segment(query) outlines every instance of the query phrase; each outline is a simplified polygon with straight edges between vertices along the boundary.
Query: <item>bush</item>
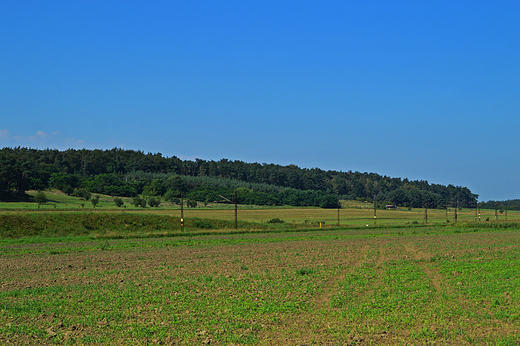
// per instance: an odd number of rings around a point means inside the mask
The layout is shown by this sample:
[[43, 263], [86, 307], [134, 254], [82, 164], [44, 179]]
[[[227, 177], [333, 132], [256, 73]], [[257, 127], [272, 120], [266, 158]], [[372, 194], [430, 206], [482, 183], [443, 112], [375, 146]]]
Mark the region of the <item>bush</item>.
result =
[[203, 229], [211, 229], [213, 228], [213, 224], [211, 222], [204, 220], [195, 220], [193, 224], [196, 228]]
[[151, 197], [150, 199], [149, 197], [148, 203], [150, 207], [159, 207], [159, 206], [161, 202], [160, 198]]
[[91, 197], [91, 193], [89, 192], [84, 188], [78, 188], [74, 190], [73, 195], [77, 197], [84, 198], [85, 200], [89, 200]]
[[124, 205], [124, 202], [121, 198], [117, 197], [113, 199], [114, 203], [117, 207], [120, 207]]
[[133, 198], [132, 203], [135, 207], [140, 207], [145, 208], [147, 203], [147, 202], [144, 198], [140, 198], [139, 196]]
[[48, 201], [47, 197], [43, 191], [38, 191], [36, 195], [34, 197], [34, 201], [38, 203], [38, 207], [39, 209], [42, 203], [46, 203]]
[[99, 201], [99, 196], [94, 196], [96, 197], [92, 197], [91, 200], [90, 200], [94, 208], [95, 208]]
[[65, 185], [62, 190], [62, 192], [66, 194], [67, 195], [71, 195], [74, 191], [74, 189], [69, 185]]
[[284, 223], [284, 221], [279, 218], [274, 218], [266, 222], [269, 223], [273, 223], [271, 224], [278, 223]]

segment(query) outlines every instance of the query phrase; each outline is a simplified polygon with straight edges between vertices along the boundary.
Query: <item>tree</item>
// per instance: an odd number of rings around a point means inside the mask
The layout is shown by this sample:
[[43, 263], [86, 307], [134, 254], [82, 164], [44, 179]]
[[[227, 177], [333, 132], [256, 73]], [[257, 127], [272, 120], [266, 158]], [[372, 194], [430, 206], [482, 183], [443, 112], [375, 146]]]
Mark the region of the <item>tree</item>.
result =
[[120, 198], [119, 197], [115, 197], [113, 200], [116, 206], [119, 207], [120, 207], [124, 205], [124, 201]]
[[173, 192], [172, 190], [168, 190], [164, 195], [163, 198], [164, 200], [169, 202], [171, 203], [178, 204], [180, 203], [180, 199], [178, 198], [177, 193]]
[[146, 199], [142, 198], [138, 196], [137, 196], [133, 198], [132, 204], [136, 207], [138, 207], [145, 208], [147, 203]]
[[46, 203], [48, 201], [47, 197], [44, 192], [40, 190], [40, 191], [36, 192], [38, 193], [34, 196], [34, 201], [38, 203], [38, 207], [39, 209], [42, 203]]
[[94, 208], [96, 208], [97, 203], [98, 205], [99, 200], [99, 196], [95, 196], [90, 199], [90, 200]]
[[170, 177], [164, 182], [163, 187], [166, 190], [170, 190], [173, 192], [176, 197], [180, 197], [181, 193], [184, 193], [188, 191], [188, 188], [186, 184], [182, 179], [180, 176], [176, 175]]
[[70, 195], [74, 192], [73, 188], [69, 185], [68, 184], [63, 187], [62, 192], [66, 194], [66, 195]]
[[401, 189], [397, 189], [387, 194], [387, 199], [393, 202], [393, 204], [400, 206], [404, 205], [408, 200], [407, 196], [405, 191]]
[[321, 198], [319, 205], [322, 208], [337, 208], [338, 206], [338, 199], [333, 195], [326, 195]]
[[159, 206], [161, 202], [160, 198], [151, 197], [150, 199], [149, 197], [148, 203], [150, 206], [151, 207], [159, 207]]
[[83, 188], [77, 188], [79, 189], [75, 189], [73, 193], [74, 196], [82, 198], [86, 200], [89, 200], [91, 197], [91, 193], [85, 189]]

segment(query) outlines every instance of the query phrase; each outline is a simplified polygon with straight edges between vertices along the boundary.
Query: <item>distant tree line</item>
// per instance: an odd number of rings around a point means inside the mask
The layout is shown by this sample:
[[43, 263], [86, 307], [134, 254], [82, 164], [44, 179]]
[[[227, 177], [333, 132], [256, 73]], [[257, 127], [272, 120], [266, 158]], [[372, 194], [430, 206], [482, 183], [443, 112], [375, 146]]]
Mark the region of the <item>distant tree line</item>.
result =
[[496, 205], [498, 210], [520, 210], [520, 199], [513, 199], [515, 200], [497, 201], [492, 200], [485, 202], [483, 202], [479, 203], [479, 207], [483, 209], [494, 209]]
[[124, 197], [151, 196], [173, 201], [181, 195], [200, 202], [226, 201], [221, 196], [231, 199], [236, 188], [239, 203], [263, 205], [285, 205], [337, 207], [337, 198], [371, 200], [375, 198], [381, 204], [387, 203], [405, 207], [443, 208], [447, 202], [450, 206], [475, 207], [478, 196], [465, 187], [449, 185], [430, 184], [426, 181], [411, 181], [407, 179], [393, 178], [373, 173], [326, 171], [316, 168], [300, 168], [294, 165], [283, 166], [274, 164], [249, 163], [224, 159], [219, 161], [183, 160], [176, 157], [163, 157], [161, 153], [146, 153], [139, 151], [118, 149], [104, 150], [70, 149], [63, 151], [48, 149], [42, 150], [18, 147], [0, 149], [0, 199], [22, 198], [27, 190], [57, 188], [69, 194], [97, 193]]

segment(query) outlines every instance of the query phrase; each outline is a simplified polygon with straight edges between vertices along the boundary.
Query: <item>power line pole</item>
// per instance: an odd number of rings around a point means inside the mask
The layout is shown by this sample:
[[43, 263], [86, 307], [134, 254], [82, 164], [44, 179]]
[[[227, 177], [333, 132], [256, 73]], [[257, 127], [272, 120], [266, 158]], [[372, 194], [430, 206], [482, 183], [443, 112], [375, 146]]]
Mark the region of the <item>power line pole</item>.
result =
[[427, 214], [428, 208], [428, 201], [426, 201], [425, 216], [425, 224], [429, 223], [428, 222], [428, 212]]
[[456, 200], [455, 211], [454, 218], [455, 224], [457, 221], [457, 217], [458, 217], [457, 213], [458, 207], [458, 200]]
[[448, 223], [448, 202], [446, 199], [446, 204], [445, 208], [446, 212], [446, 223]]
[[235, 230], [237, 230], [237, 191], [236, 189], [234, 194], [235, 204]]
[[495, 222], [497, 219], [497, 203], [495, 200]]
[[184, 230], [184, 226], [183, 209], [183, 194], [181, 194], [181, 220], [180, 218], [181, 224], [181, 232], [185, 231]]
[[374, 225], [376, 225], [376, 218], [377, 220], [376, 211], [376, 197], [374, 194]]
[[235, 190], [233, 197], [232, 195], [232, 200], [234, 197], [234, 201], [227, 198], [221, 195], [218, 195], [218, 196], [227, 201], [231, 203], [234, 203], [235, 207], [235, 218], [234, 216], [235, 222], [235, 229], [237, 229], [237, 190]]
[[340, 201], [338, 196], [338, 201], [337, 216], [337, 226], [340, 226]]

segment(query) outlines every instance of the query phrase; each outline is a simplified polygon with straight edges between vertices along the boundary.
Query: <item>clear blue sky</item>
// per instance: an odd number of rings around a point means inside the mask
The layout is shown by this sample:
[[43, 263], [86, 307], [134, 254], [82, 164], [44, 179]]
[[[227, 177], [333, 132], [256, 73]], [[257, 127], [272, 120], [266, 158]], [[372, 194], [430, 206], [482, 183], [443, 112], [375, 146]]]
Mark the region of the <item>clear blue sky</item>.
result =
[[219, 160], [226, 159], [345, 171], [350, 170], [468, 187], [483, 200], [520, 198], [520, 1], [104, 1], [45, 1], [0, 1], [0, 147], [111, 149], [117, 147], [191, 159]]

